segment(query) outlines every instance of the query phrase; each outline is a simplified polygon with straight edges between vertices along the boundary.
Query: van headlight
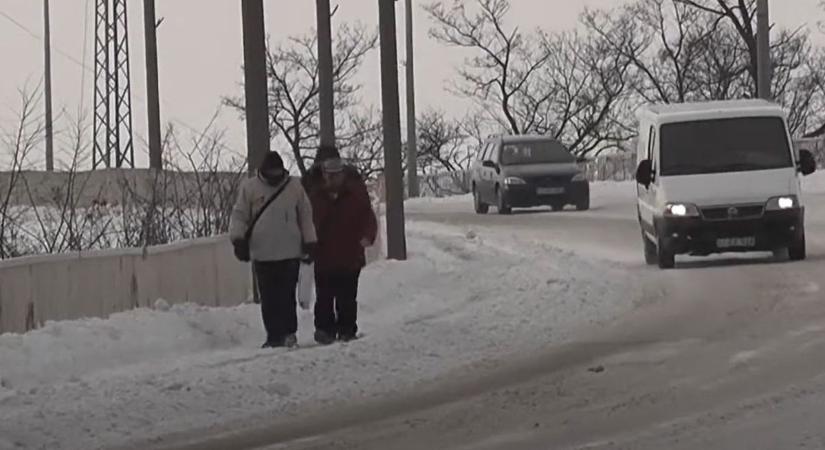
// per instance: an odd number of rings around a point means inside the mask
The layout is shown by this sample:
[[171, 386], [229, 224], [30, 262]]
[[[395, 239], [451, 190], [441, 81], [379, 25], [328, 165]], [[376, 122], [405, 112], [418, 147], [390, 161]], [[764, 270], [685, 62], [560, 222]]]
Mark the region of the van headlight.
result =
[[766, 205], [766, 210], [771, 211], [776, 211], [792, 209], [799, 207], [799, 201], [797, 197], [793, 195], [784, 196], [776, 197], [769, 199]]
[[522, 179], [517, 177], [508, 177], [504, 179], [504, 184], [509, 186], [514, 185], [524, 185], [526, 184], [525, 180]]
[[699, 216], [699, 211], [697, 206], [692, 204], [686, 203], [668, 203], [665, 207], [665, 215], [671, 217], [695, 217]]
[[586, 177], [584, 173], [582, 172], [578, 172], [571, 180], [575, 182], [586, 181]]

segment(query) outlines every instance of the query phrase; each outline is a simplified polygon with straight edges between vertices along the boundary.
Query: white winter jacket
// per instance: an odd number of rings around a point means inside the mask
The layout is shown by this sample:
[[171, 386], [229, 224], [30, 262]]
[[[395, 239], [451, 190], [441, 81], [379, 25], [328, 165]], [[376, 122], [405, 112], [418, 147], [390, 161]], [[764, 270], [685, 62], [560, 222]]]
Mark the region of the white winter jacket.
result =
[[[251, 261], [270, 262], [298, 259], [303, 256], [303, 244], [317, 243], [316, 231], [314, 226], [312, 208], [308, 197], [299, 179], [294, 177], [287, 177], [284, 182], [288, 184], [276, 200], [267, 207], [255, 226], [249, 242]], [[247, 179], [241, 184], [238, 197], [232, 212], [229, 232], [231, 240], [243, 239], [250, 223], [254, 216], [266, 202], [280, 187], [270, 185], [258, 176]]]

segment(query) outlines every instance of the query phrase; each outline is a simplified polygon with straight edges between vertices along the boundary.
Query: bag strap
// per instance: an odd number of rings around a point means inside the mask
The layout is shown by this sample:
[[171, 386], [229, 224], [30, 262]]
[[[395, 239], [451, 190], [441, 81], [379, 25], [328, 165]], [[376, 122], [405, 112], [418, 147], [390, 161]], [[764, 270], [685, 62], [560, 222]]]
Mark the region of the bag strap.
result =
[[247, 230], [245, 234], [245, 240], [248, 242], [250, 239], [255, 226], [258, 221], [268, 207], [278, 198], [288, 185], [292, 179], [288, 178], [278, 189], [265, 203], [259, 210], [250, 223]]

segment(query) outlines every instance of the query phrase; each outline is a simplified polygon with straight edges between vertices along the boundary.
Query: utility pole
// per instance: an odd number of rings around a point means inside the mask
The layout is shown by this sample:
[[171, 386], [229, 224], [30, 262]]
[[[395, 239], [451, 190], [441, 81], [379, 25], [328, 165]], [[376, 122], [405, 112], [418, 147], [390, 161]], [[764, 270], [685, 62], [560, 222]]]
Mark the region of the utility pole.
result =
[[772, 74], [772, 67], [770, 45], [770, 29], [768, 0], [757, 0], [757, 43], [758, 65], [757, 63], [758, 96], [763, 99], [768, 100], [772, 100], [771, 86]]
[[159, 170], [163, 169], [163, 158], [162, 153], [159, 90], [158, 59], [157, 36], [157, 23], [155, 11], [155, 0], [144, 0], [144, 18], [147, 86], [148, 139], [150, 160], [150, 168]]
[[408, 195], [411, 199], [419, 196], [419, 183], [417, 173], [417, 140], [415, 94], [414, 49], [413, 16], [412, 0], [406, 0], [406, 9], [405, 13], [406, 19], [406, 84], [407, 106], [407, 173]]
[[[245, 107], [247, 138], [247, 159], [248, 171], [251, 176], [259, 167], [265, 154], [269, 151], [270, 141], [268, 99], [268, 83], [266, 63], [266, 50], [263, 0], [242, 0], [243, 44], [244, 49], [245, 97]], [[257, 278], [253, 268], [252, 273], [253, 299], [255, 303], [260, 303], [260, 294], [257, 288]]]
[[44, 68], [45, 72], [44, 76], [45, 82], [44, 90], [45, 98], [45, 122], [46, 170], [50, 172], [54, 171], [53, 123], [52, 86], [51, 61], [50, 16], [50, 0], [44, 0], [44, 47], [45, 55]]
[[242, 0], [243, 39], [244, 53], [245, 93], [245, 109], [246, 121], [248, 170], [250, 174], [257, 170], [265, 154], [269, 151], [270, 141], [268, 101], [268, 83], [266, 65], [266, 50], [263, 0]]
[[395, 10], [395, 0], [378, 0], [379, 8], [379, 16], [383, 121], [386, 197], [387, 243], [388, 259], [406, 260], [407, 254], [405, 231], [404, 196], [403, 176], [401, 152], [400, 110], [399, 101], [397, 44]]
[[320, 135], [320, 147], [335, 147], [334, 97], [333, 74], [332, 42], [330, 5], [330, 0], [317, 0], [317, 18], [319, 78]]

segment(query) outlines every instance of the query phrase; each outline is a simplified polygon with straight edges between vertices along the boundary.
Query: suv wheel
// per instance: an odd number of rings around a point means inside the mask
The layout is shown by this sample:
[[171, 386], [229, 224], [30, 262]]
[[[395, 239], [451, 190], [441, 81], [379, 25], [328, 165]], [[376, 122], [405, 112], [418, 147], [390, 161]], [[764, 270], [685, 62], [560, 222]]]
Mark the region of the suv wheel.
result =
[[497, 187], [496, 190], [498, 202], [497, 207], [499, 214], [504, 215], [508, 215], [512, 213], [512, 208], [507, 204], [503, 193], [501, 189]]
[[481, 199], [480, 195], [474, 186], [473, 188], [474, 207], [476, 214], [487, 214], [489, 211], [489, 205], [485, 204]]

